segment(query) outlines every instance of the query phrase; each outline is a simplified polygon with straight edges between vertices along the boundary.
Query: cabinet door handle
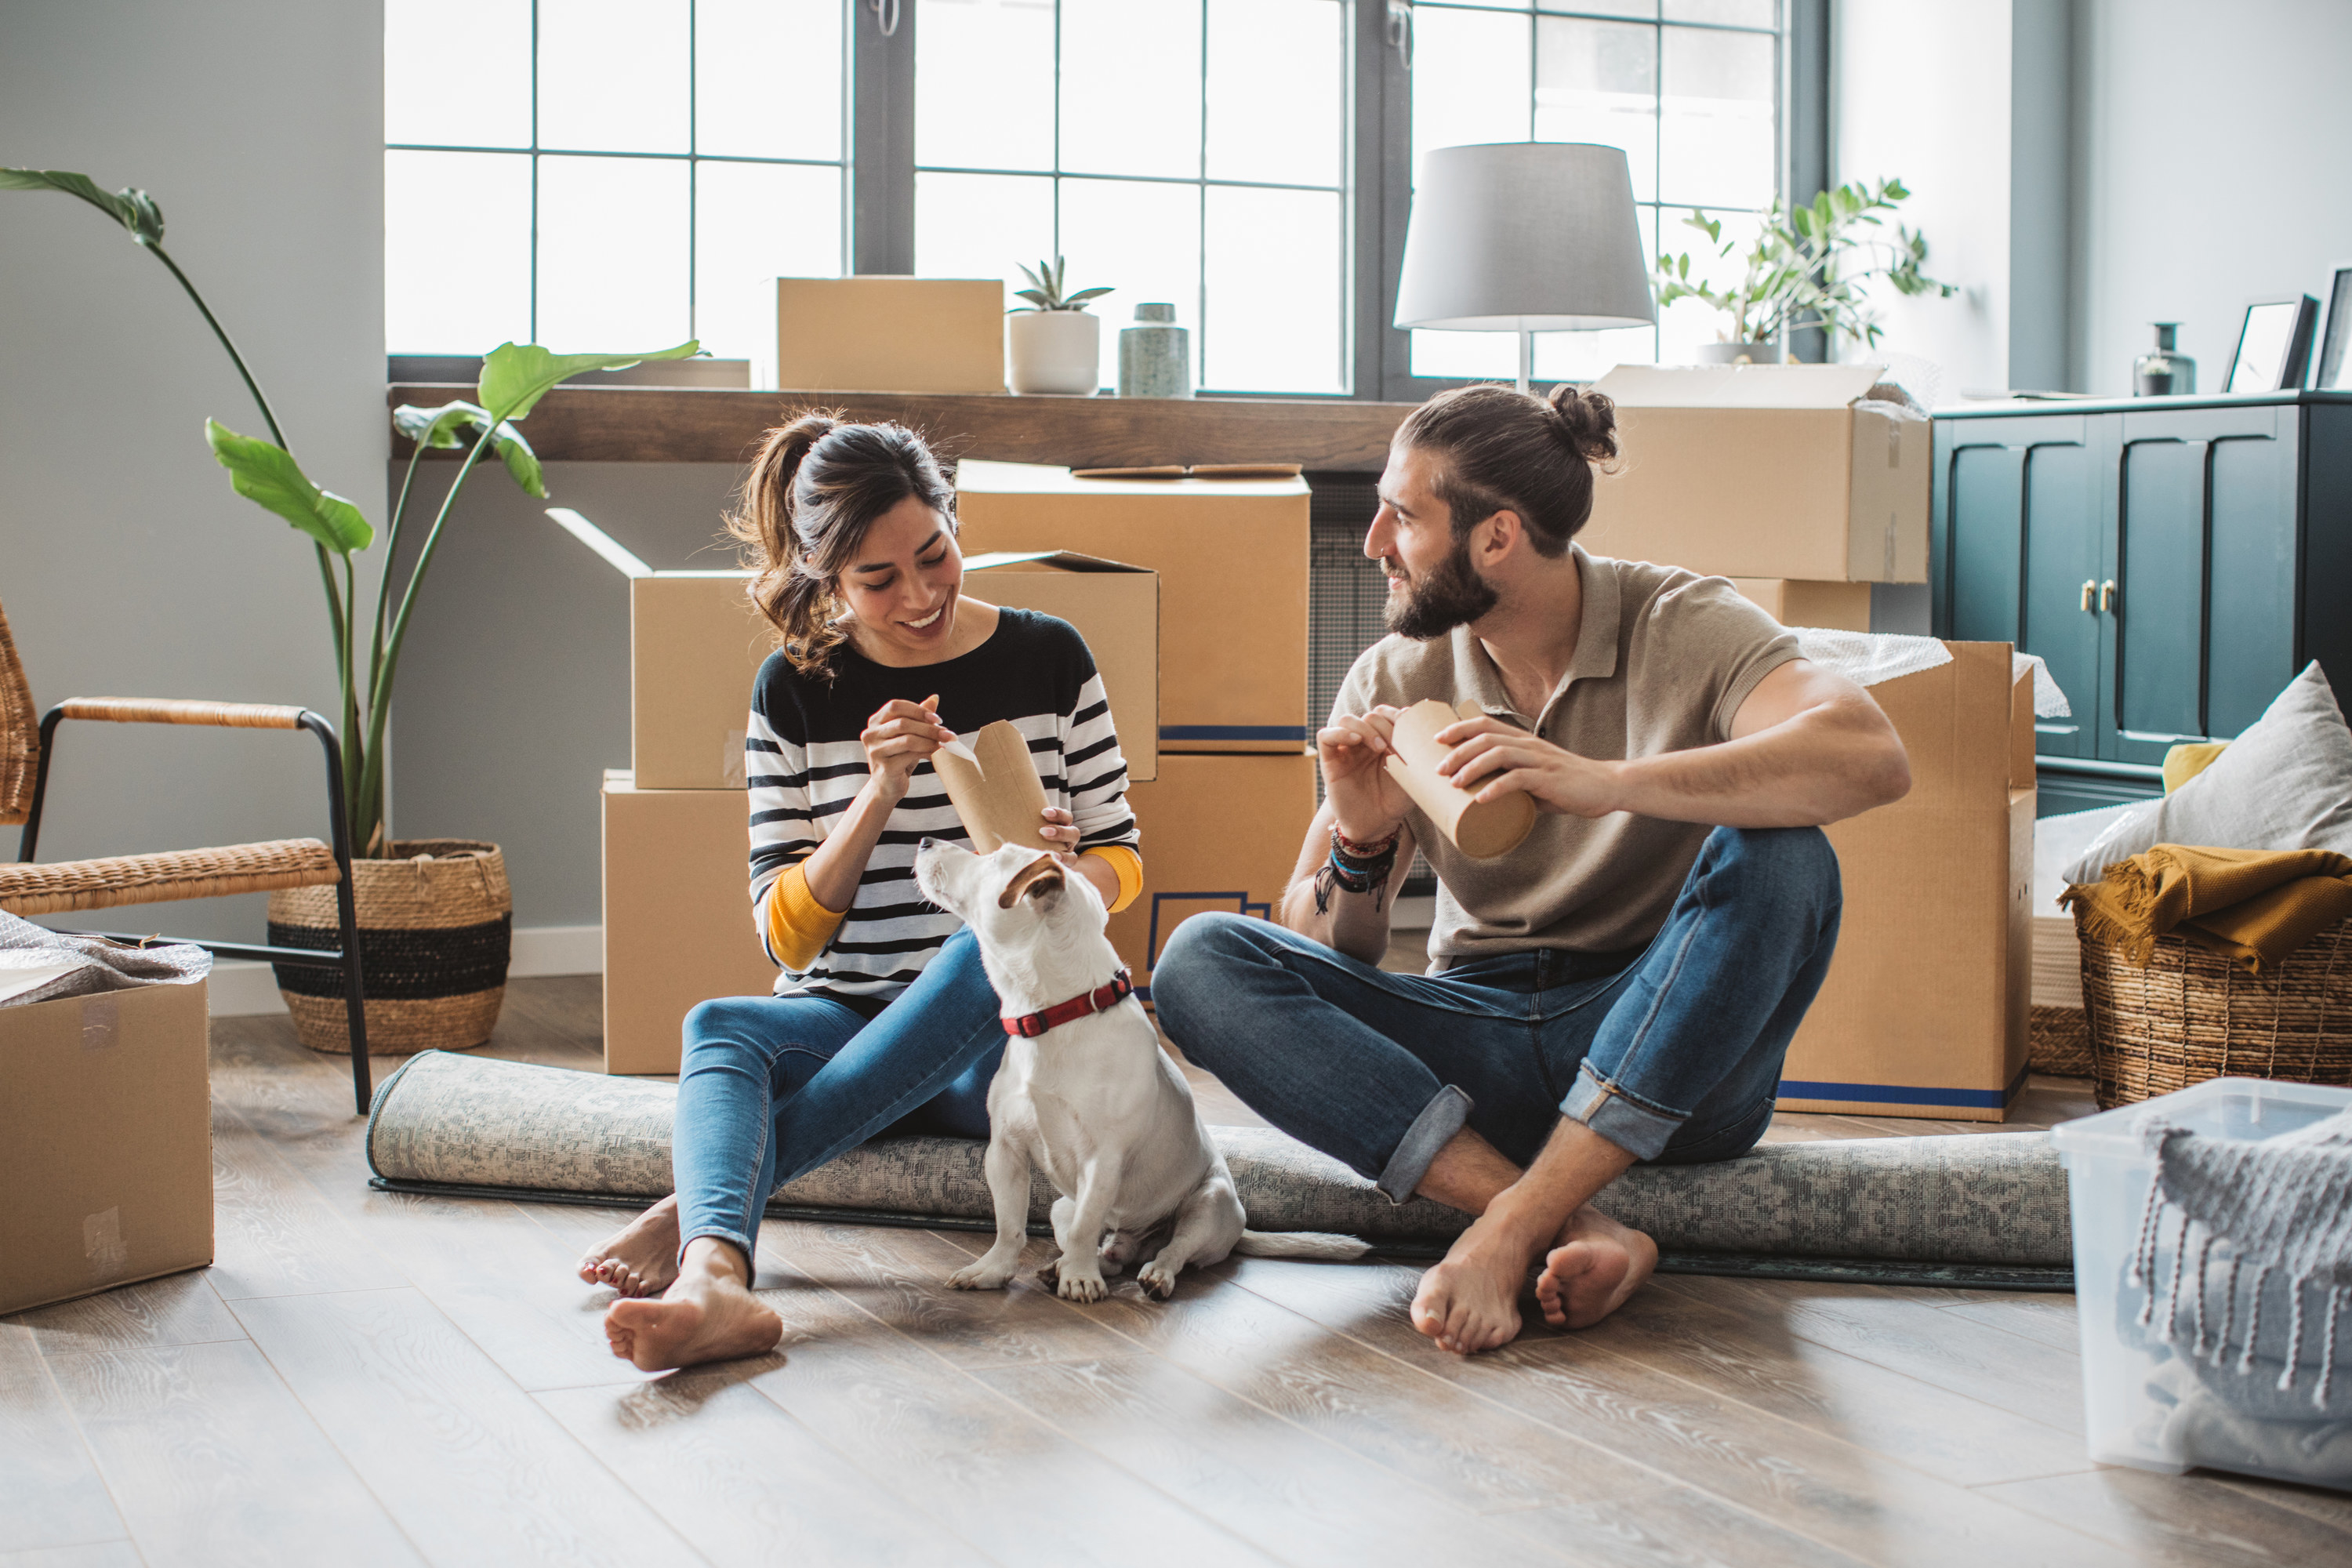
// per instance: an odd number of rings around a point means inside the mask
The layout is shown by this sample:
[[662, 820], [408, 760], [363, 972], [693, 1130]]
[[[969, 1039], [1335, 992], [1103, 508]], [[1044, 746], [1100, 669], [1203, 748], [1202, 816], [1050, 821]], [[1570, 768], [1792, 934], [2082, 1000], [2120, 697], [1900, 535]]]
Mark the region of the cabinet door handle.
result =
[[2099, 593], [2099, 608], [2102, 613], [2113, 613], [2118, 585], [2112, 578], [2101, 584]]
[[2089, 614], [2094, 613], [2094, 599], [2097, 587], [2096, 580], [2087, 580], [2081, 585], [2080, 608], [2083, 613]]

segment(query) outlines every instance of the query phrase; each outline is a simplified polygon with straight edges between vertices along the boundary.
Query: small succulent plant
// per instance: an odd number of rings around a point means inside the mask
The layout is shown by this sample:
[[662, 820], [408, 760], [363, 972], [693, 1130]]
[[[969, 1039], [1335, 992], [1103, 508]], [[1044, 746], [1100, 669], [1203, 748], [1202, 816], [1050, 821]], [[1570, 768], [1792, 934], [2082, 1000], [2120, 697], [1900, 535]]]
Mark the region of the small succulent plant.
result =
[[1034, 270], [1024, 265], [1019, 268], [1033, 286], [1016, 292], [1017, 297], [1031, 302], [1027, 307], [1015, 307], [1016, 310], [1050, 311], [1082, 311], [1087, 301], [1114, 291], [1111, 288], [1090, 288], [1065, 294], [1065, 259], [1057, 256], [1050, 261], [1042, 260]]

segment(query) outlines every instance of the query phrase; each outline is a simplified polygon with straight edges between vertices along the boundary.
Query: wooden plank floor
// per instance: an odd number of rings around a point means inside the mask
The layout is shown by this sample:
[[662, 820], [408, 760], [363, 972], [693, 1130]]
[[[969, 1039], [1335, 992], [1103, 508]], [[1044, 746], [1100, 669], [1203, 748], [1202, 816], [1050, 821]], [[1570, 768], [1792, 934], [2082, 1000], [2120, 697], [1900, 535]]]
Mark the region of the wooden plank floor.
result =
[[[1536, 1328], [1506, 1350], [1465, 1363], [1430, 1349], [1407, 1325], [1414, 1267], [1238, 1260], [1188, 1277], [1171, 1303], [1144, 1301], [1129, 1283], [1092, 1309], [1063, 1303], [1025, 1279], [1001, 1295], [950, 1292], [940, 1280], [984, 1243], [971, 1233], [772, 1223], [761, 1233], [760, 1286], [789, 1326], [780, 1351], [754, 1361], [649, 1379], [604, 1354], [597, 1321], [609, 1294], [578, 1284], [570, 1263], [620, 1217], [607, 1210], [373, 1194], [341, 1068], [299, 1047], [282, 1017], [215, 1021], [213, 1026], [218, 1257], [213, 1268], [0, 1320], [0, 1563], [976, 1563], [1805, 1564], [2240, 1564], [2352, 1562], [2352, 1499], [2215, 1475], [2161, 1478], [2085, 1461], [2071, 1297], [1672, 1278], [1655, 1283], [1606, 1325], [1573, 1335]], [[593, 980], [516, 981], [493, 1054], [593, 1068], [600, 1027]], [[1813, 1116], [1781, 1118], [1774, 1138], [1894, 1136], [1979, 1126]], [[2021, 1122], [2041, 1126], [2090, 1109], [2077, 1084], [2033, 1087]], [[1197, 1072], [1211, 1121], [1254, 1120]]]

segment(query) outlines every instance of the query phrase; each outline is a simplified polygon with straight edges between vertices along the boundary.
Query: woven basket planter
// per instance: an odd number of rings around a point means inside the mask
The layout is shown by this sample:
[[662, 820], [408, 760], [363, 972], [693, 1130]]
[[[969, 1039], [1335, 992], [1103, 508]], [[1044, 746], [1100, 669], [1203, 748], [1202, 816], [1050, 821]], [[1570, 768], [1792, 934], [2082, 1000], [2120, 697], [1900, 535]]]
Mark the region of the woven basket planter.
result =
[[2146, 969], [2132, 966], [2120, 949], [2082, 932], [2082, 976], [2097, 1103], [2105, 1110], [2227, 1076], [2352, 1087], [2352, 920], [2324, 928], [2270, 973], [2253, 977], [2221, 954], [2174, 934], [2159, 937]]
[[[392, 841], [391, 858], [353, 861], [353, 881], [364, 984], [367, 1037], [370, 1055], [404, 1055], [428, 1049], [466, 1049], [487, 1042], [499, 1015], [510, 950], [512, 897], [500, 850], [493, 844], [465, 840]], [[342, 972], [336, 968], [274, 965], [276, 978], [302, 1044], [315, 1050], [347, 1055], [350, 1048]], [[268, 909], [269, 941], [276, 945], [333, 951], [341, 943], [336, 887], [325, 886], [273, 892]]]
[[2086, 1078], [2095, 1076], [2087, 1016], [2084, 1008], [2035, 1005], [2031, 1007], [2029, 1035], [2029, 1068], [2032, 1073], [2062, 1077]]

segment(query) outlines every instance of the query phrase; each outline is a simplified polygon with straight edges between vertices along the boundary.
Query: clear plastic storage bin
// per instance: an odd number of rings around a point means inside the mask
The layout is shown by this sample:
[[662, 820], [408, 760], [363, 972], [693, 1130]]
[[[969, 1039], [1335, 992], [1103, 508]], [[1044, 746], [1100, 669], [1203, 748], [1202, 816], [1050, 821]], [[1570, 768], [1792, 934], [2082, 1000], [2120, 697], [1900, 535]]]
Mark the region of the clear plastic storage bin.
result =
[[[2200, 1272], [2193, 1238], [2191, 1274], [2171, 1296], [2181, 1228], [2177, 1211], [2167, 1205], [2148, 1279], [2136, 1285], [2129, 1276], [2143, 1228], [2156, 1163], [2140, 1129], [2152, 1115], [2204, 1135], [2261, 1141], [2295, 1131], [2352, 1107], [2352, 1089], [2222, 1078], [2182, 1091], [2059, 1126], [2052, 1133], [2070, 1173], [2070, 1204], [2089, 1454], [2094, 1460], [2172, 1473], [2200, 1466], [2347, 1489], [2352, 1482], [2352, 1331], [2331, 1348], [2326, 1342], [2334, 1325], [2328, 1281], [2316, 1279], [2303, 1287], [2304, 1330], [2294, 1385], [2282, 1391], [2284, 1333], [2294, 1303], [2282, 1269], [2262, 1282], [2252, 1267], [2231, 1274], [2226, 1249], [2215, 1246]], [[2240, 1370], [2259, 1286], [2259, 1316], [2252, 1365]], [[2168, 1302], [2177, 1308], [2179, 1329], [2168, 1342], [2157, 1331]], [[2335, 1358], [2327, 1399], [2315, 1403], [2326, 1357]], [[2205, 1292], [2205, 1321], [2193, 1316], [2199, 1289]]]

